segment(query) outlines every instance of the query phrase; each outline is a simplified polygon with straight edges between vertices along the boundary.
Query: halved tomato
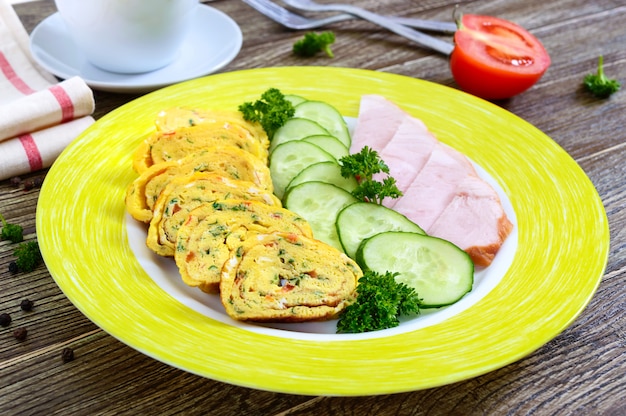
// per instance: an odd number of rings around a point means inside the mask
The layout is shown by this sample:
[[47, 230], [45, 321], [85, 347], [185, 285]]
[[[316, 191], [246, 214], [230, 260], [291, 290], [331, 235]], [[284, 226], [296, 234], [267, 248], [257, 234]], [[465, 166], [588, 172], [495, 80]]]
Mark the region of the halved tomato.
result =
[[550, 65], [550, 57], [541, 43], [525, 29], [511, 22], [496, 17], [476, 15], [463, 15], [459, 28], [454, 35], [455, 47], [450, 58], [451, 71], [458, 85], [467, 92], [486, 99], [502, 99], [511, 97], [528, 89], [538, 81]]

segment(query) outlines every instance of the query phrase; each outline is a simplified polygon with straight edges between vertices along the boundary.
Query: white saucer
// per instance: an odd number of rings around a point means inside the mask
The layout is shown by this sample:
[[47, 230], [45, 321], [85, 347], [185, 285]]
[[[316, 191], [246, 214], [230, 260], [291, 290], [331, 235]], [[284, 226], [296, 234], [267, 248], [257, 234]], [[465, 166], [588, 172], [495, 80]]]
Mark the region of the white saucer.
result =
[[63, 21], [57, 12], [41, 22], [33, 31], [31, 35], [30, 46], [33, 57], [41, 66], [53, 74], [64, 79], [79, 75], [93, 89], [105, 91], [129, 93], [146, 92], [218, 71], [232, 61], [240, 51], [242, 43], [242, 34], [238, 25], [226, 14], [210, 6], [200, 5], [190, 32], [178, 58], [168, 66], [154, 71], [140, 74], [122, 74], [105, 71], [90, 64], [71, 38]]

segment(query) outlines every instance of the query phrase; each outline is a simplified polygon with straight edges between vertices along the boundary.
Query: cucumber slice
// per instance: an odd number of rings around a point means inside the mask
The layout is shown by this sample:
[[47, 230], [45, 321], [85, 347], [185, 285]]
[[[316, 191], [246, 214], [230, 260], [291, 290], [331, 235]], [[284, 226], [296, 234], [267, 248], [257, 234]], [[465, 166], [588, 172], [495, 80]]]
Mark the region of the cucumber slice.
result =
[[349, 149], [342, 143], [338, 139], [333, 136], [327, 135], [314, 135], [303, 138], [302, 140], [315, 144], [334, 156], [338, 160], [345, 156], [349, 156]]
[[422, 300], [422, 308], [442, 307], [456, 302], [472, 289], [474, 266], [468, 254], [448, 241], [427, 235], [397, 231], [391, 231], [378, 234], [364, 241], [357, 251], [357, 261], [363, 268], [375, 271], [379, 273], [392, 272], [397, 272], [396, 280], [414, 288]]
[[334, 247], [343, 252], [334, 223], [338, 212], [347, 205], [357, 202], [357, 199], [348, 192], [334, 185], [322, 182], [306, 182], [295, 186], [289, 190], [284, 199], [284, 207], [298, 214], [308, 221], [312, 229], [314, 237]]
[[285, 97], [284, 98], [291, 102], [294, 107], [299, 104], [307, 100], [303, 97], [298, 95], [292, 94], [287, 94], [283, 96]]
[[293, 178], [287, 187], [286, 192], [288, 193], [290, 188], [305, 182], [324, 182], [332, 184], [350, 192], [356, 188], [358, 184], [354, 177], [344, 178], [341, 174], [341, 167], [336, 161], [326, 161], [313, 164], [305, 168]]
[[270, 144], [269, 151], [271, 153], [278, 146], [289, 141], [298, 140], [302, 139], [308, 136], [317, 135], [328, 135], [329, 133], [326, 129], [314, 121], [304, 118], [291, 118], [281, 127], [275, 132]]
[[342, 115], [331, 105], [325, 102], [317, 101], [306, 101], [295, 106], [295, 112], [294, 117], [305, 118], [316, 122], [328, 130], [329, 134], [335, 137], [340, 141], [348, 148], [350, 148], [351, 142], [350, 134], [346, 123]]
[[284, 143], [278, 146], [270, 156], [270, 161], [269, 166], [274, 188], [274, 193], [277, 197], [282, 198], [287, 186], [296, 175], [305, 168], [314, 163], [325, 161], [336, 161], [333, 156], [314, 144], [298, 140]]
[[368, 202], [358, 202], [347, 207], [341, 210], [337, 216], [336, 225], [339, 237], [345, 252], [351, 257], [355, 258], [357, 250], [362, 241], [377, 234], [388, 231], [399, 231], [412, 232], [420, 234], [426, 233], [416, 224], [403, 215], [391, 209], [384, 206]]

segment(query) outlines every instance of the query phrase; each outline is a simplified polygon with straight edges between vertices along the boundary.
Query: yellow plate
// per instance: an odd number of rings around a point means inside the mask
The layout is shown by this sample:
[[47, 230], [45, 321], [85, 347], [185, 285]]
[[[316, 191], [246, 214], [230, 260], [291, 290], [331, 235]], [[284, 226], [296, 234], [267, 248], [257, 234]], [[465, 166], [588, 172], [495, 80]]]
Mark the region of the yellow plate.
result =
[[[317, 395], [363, 395], [391, 393], [428, 388], [470, 378], [504, 366], [533, 352], [568, 327], [591, 299], [603, 275], [609, 247], [608, 222], [600, 198], [584, 172], [554, 141], [520, 118], [492, 104], [447, 87], [397, 75], [354, 69], [305, 67], [286, 67], [249, 70], [215, 75], [166, 88], [140, 98], [108, 114], [91, 127], [64, 151], [50, 170], [41, 191], [37, 213], [37, 231], [42, 253], [52, 276], [74, 305], [104, 330], [139, 351], [171, 365], [210, 378], [247, 387], [289, 393]], [[152, 130], [154, 117], [161, 110], [174, 105], [236, 109], [240, 103], [257, 99], [268, 87], [331, 103], [346, 117], [355, 117], [362, 94], [381, 94], [423, 120], [440, 139], [465, 153], [495, 179], [507, 196], [516, 216], [517, 248], [499, 283], [474, 305], [438, 323], [418, 329], [369, 338], [301, 338], [260, 333], [217, 319], [212, 319], [175, 299], [152, 280], [129, 245], [123, 200], [126, 187], [136, 176], [131, 167], [131, 154], [140, 141]]]

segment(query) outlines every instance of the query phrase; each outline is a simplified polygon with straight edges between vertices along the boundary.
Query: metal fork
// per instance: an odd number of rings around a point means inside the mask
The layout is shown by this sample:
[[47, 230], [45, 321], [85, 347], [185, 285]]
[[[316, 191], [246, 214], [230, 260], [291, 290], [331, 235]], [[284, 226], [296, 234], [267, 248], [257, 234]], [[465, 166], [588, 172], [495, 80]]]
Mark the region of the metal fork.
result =
[[[261, 13], [280, 24], [288, 28], [296, 30], [304, 30], [322, 27], [326, 25], [343, 21], [356, 19], [357, 17], [351, 14], [345, 13], [338, 14], [321, 18], [311, 18], [300, 15], [282, 7], [279, 5], [269, 0], [244, 0], [242, 1]], [[426, 30], [452, 34], [458, 29], [455, 23], [449, 22], [435, 21], [411, 18], [406, 18], [394, 16], [384, 16], [397, 23], [410, 27]]]
[[319, 4], [309, 0], [282, 0], [288, 5], [300, 10], [320, 12], [331, 11], [337, 11], [350, 14], [379, 25], [424, 47], [432, 49], [445, 55], [450, 55], [454, 48], [454, 45], [405, 26], [383, 16], [358, 7], [342, 4]]

